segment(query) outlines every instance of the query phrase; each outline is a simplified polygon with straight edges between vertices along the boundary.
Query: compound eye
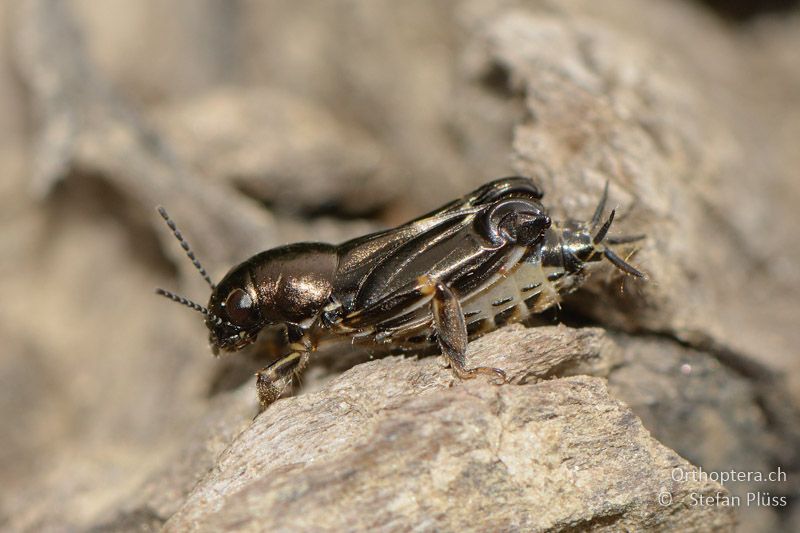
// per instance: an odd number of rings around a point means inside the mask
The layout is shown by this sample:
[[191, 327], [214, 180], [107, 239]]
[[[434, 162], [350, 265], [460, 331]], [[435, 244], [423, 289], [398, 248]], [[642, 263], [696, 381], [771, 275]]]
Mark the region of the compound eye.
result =
[[225, 302], [225, 309], [232, 323], [239, 325], [244, 325], [252, 320], [254, 313], [254, 302], [250, 295], [242, 289], [238, 288], [231, 291]]

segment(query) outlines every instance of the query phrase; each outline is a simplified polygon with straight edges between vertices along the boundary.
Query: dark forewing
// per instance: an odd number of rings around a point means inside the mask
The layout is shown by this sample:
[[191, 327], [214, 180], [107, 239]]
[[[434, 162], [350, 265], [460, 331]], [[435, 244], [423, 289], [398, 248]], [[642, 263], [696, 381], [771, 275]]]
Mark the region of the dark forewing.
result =
[[438, 228], [457, 222], [478, 209], [473, 207], [460, 210], [438, 211], [431, 213], [428, 217], [418, 219], [400, 227], [364, 236], [344, 243], [339, 246], [339, 260], [334, 289], [334, 293], [348, 312], [356, 307], [356, 298], [365, 282], [380, 265], [397, 254], [399, 249], [422, 235], [429, 235], [436, 232]]
[[538, 199], [542, 194], [530, 180], [522, 178], [505, 178], [487, 184], [462, 198], [403, 226], [344, 243], [340, 248], [340, 262], [336, 294], [343, 305], [347, 324], [351, 327], [367, 327], [390, 319], [424, 299], [419, 286], [419, 276], [428, 276], [444, 282], [463, 294], [472, 290], [491, 277], [506, 263], [513, 252], [514, 245], [493, 246], [474, 224], [475, 219], [487, 210], [498, 200], [511, 196]]

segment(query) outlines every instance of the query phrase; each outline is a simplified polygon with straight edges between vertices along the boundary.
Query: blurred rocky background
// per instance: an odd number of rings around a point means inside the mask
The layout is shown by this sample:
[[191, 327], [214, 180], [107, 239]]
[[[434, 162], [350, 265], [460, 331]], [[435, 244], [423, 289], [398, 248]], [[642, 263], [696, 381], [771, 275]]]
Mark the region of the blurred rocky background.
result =
[[[800, 327], [800, 58], [800, 12], [795, 1], [424, 1], [20, 0], [0, 3], [0, 419], [0, 528], [11, 531], [288, 530], [623, 530], [660, 529], [757, 531], [800, 530]], [[607, 179], [620, 216], [614, 231], [649, 235], [630, 260], [650, 275], [644, 284], [600, 266], [587, 285], [534, 327], [506, 327], [472, 343], [468, 357], [508, 368], [514, 384], [459, 383], [431, 357], [370, 360], [345, 346], [316, 358], [295, 396], [281, 400], [257, 418], [252, 372], [263, 365], [263, 349], [220, 359], [212, 358], [199, 316], [152, 294], [161, 285], [205, 303], [208, 290], [153, 209], [165, 204], [215, 280], [236, 262], [271, 246], [302, 240], [338, 241], [405, 221], [494, 178], [511, 174], [530, 175], [543, 186], [554, 217], [589, 217]], [[786, 472], [782, 481], [724, 484], [674, 473], [704, 471]], [[716, 499], [714, 505], [696, 505], [699, 495]], [[718, 501], [737, 495], [739, 506]]]

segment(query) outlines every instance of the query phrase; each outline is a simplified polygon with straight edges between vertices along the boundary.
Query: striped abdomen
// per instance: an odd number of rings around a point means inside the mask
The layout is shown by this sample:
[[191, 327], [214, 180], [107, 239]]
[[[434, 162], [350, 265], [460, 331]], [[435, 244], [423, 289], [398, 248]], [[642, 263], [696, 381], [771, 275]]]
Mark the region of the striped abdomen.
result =
[[[470, 336], [482, 334], [508, 323], [524, 320], [532, 314], [540, 313], [559, 303], [561, 296], [574, 290], [580, 285], [583, 262], [571, 262], [565, 259], [563, 230], [553, 226], [545, 235], [544, 240], [533, 249], [519, 247], [512, 255], [512, 260], [499, 272], [473, 291], [459, 298], [464, 314]], [[391, 342], [413, 346], [435, 342], [431, 328], [432, 316], [428, 305], [422, 304], [416, 313], [382, 323], [375, 329], [356, 334], [356, 339], [370, 340], [381, 343]], [[574, 233], [567, 236], [574, 239]]]
[[570, 269], [569, 261], [564, 261], [562, 232], [556, 226], [546, 232], [543, 244], [526, 254], [516, 267], [504, 277], [473, 295], [468, 295], [461, 301], [470, 334], [482, 333], [511, 322], [523, 320], [532, 314], [540, 313], [560, 303], [561, 296], [576, 289], [582, 279], [580, 275], [582, 262]]

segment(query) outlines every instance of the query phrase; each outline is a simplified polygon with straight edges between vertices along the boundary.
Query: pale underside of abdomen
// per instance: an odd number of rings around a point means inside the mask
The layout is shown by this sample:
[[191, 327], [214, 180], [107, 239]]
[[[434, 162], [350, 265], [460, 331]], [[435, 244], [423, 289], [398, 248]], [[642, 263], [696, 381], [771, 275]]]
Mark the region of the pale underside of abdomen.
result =
[[[478, 336], [508, 323], [524, 320], [532, 314], [540, 313], [559, 303], [561, 294], [570, 290], [576, 280], [561, 268], [544, 267], [533, 257], [519, 263], [504, 276], [497, 276], [496, 280], [479, 290], [460, 299], [470, 337]], [[392, 344], [399, 349], [413, 349], [435, 343], [430, 304], [427, 303], [421, 307], [399, 327], [375, 331], [366, 331], [353, 335], [353, 341], [357, 343], [367, 342], [382, 345]]]

